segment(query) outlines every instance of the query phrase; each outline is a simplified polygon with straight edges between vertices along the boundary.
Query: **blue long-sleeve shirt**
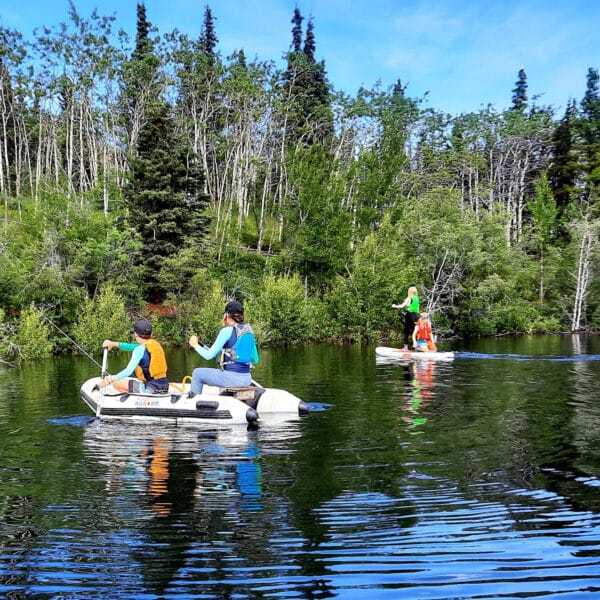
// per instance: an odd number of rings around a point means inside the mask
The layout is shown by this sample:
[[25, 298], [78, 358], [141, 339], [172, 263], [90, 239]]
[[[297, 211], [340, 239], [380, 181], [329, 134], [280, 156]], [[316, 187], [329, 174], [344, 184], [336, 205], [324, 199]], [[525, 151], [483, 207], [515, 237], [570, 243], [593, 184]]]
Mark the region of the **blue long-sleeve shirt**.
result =
[[[215, 358], [218, 356], [232, 336], [234, 331], [234, 326], [226, 326], [221, 329], [217, 337], [210, 348], [199, 345], [194, 349], [200, 356], [206, 360], [210, 360]], [[235, 363], [225, 365], [224, 369], [239, 372], [249, 372], [251, 366], [247, 363]], [[253, 350], [252, 362], [258, 362], [258, 353], [256, 345]]]
[[114, 376], [116, 381], [132, 375], [142, 359], [145, 351], [145, 346], [142, 344], [138, 344], [123, 342], [119, 342], [118, 346], [119, 349], [132, 352], [132, 355], [127, 366]]

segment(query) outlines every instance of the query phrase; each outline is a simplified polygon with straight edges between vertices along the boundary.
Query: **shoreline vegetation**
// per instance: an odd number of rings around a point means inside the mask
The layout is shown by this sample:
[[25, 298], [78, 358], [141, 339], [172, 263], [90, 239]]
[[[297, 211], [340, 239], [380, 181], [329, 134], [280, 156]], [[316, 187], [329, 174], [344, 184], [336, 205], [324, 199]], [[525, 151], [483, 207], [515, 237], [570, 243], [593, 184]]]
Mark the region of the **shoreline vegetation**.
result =
[[590, 66], [580, 99], [567, 99], [564, 113], [529, 98], [526, 69], [519, 70], [514, 90], [507, 90], [507, 106], [453, 116], [427, 106], [426, 98], [411, 98], [400, 78], [390, 89], [360, 88], [353, 97], [335, 90], [327, 78], [326, 59], [319, 59], [313, 21], [294, 9], [285, 68], [247, 58], [244, 49], [224, 58], [219, 51], [216, 20], [208, 5], [196, 40], [178, 32], [158, 32], [139, 2], [135, 36], [117, 32], [116, 16], [80, 15], [72, 3], [65, 23], [38, 29], [31, 38], [0, 25], [0, 361], [30, 360], [72, 351], [71, 337], [85, 351], [97, 351], [104, 339], [127, 339], [130, 322], [141, 315], [152, 320], [156, 337], [167, 346], [184, 346], [191, 332], [206, 340], [215, 339], [226, 300], [242, 301], [261, 346], [311, 342], [365, 342], [400, 339], [401, 317], [392, 306], [415, 284], [439, 338], [594, 330], [600, 329], [600, 92], [597, 66]]

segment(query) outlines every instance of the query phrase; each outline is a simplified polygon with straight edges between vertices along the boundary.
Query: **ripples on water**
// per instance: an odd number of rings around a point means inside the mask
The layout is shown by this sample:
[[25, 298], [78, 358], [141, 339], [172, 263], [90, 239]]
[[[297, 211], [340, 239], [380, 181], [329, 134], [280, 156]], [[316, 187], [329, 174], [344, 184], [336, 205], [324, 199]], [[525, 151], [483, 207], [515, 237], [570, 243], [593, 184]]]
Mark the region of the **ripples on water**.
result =
[[[273, 356], [267, 363], [281, 366], [257, 377], [266, 385], [285, 387], [321, 408], [305, 418], [275, 423], [253, 431], [232, 427], [190, 429], [93, 421], [78, 397], [78, 382], [90, 375], [79, 365], [69, 377], [72, 362], [27, 372], [0, 371], [0, 432], [5, 440], [0, 455], [0, 543], [0, 593], [3, 597], [78, 598], [491, 598], [536, 597], [579, 598], [600, 595], [600, 412], [596, 397], [600, 372], [595, 362], [465, 358], [446, 364], [378, 364], [368, 349], [311, 348]], [[502, 348], [493, 354], [513, 354]]]

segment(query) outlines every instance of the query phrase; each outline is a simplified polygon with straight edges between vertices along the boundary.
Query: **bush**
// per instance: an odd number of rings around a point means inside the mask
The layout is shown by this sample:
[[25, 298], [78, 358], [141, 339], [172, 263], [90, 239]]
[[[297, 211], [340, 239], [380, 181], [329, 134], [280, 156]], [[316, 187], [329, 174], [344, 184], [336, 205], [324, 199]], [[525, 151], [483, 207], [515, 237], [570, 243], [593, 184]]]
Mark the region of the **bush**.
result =
[[44, 320], [33, 304], [22, 311], [18, 320], [16, 338], [15, 342], [18, 348], [19, 358], [26, 360], [35, 360], [49, 357], [52, 352], [52, 343], [50, 340], [50, 328]]
[[196, 334], [201, 341], [210, 345], [216, 337], [222, 326], [223, 311], [226, 301], [220, 283], [207, 277], [206, 273], [203, 269], [192, 280], [192, 291], [184, 296], [180, 295], [170, 294], [164, 304], [164, 308], [168, 309], [168, 313], [160, 315], [153, 319], [155, 335], [165, 346], [186, 346], [190, 335]]
[[549, 317], [539, 316], [531, 323], [530, 328], [530, 333], [550, 333], [560, 331], [561, 325], [559, 319], [553, 317]]
[[92, 299], [86, 298], [78, 319], [72, 330], [73, 337], [84, 350], [91, 353], [101, 349], [103, 340], [107, 339], [118, 340], [126, 340], [130, 338], [131, 319], [125, 310], [123, 298], [115, 290], [112, 284], [108, 284], [97, 296]]
[[312, 338], [318, 329], [318, 323], [308, 321], [310, 317], [315, 318], [317, 314], [321, 315], [325, 312], [317, 310], [317, 301], [306, 300], [304, 287], [298, 275], [277, 277], [273, 275], [266, 275], [263, 280], [258, 294], [247, 302], [247, 314], [248, 320], [252, 325], [259, 340], [275, 345], [293, 344], [303, 342]]

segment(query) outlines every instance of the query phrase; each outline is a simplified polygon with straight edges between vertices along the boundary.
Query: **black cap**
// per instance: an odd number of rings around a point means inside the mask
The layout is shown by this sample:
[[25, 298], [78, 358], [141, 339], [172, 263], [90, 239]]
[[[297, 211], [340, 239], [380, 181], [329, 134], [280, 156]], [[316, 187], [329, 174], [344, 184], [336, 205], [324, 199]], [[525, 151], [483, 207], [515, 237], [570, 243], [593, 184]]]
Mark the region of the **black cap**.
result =
[[140, 319], [135, 322], [132, 329], [131, 328], [131, 333], [135, 333], [142, 337], [150, 337], [152, 334], [152, 325], [148, 320], [144, 319]]
[[237, 301], [232, 301], [228, 303], [227, 303], [225, 307], [224, 312], [230, 314], [242, 314], [245, 312], [241, 303]]

